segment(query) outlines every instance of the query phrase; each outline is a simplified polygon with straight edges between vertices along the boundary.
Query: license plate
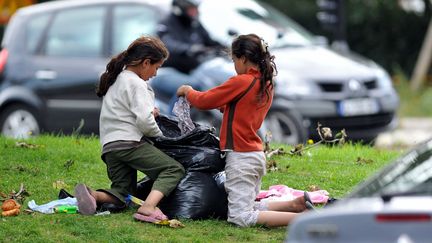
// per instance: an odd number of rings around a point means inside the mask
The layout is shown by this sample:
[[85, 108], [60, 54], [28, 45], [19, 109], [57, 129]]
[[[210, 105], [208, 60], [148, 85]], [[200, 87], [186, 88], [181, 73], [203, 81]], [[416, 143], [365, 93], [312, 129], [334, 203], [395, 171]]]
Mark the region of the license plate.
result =
[[378, 112], [379, 111], [379, 107], [375, 99], [365, 98], [360, 98], [358, 99], [352, 99], [340, 101], [339, 104], [338, 109], [339, 115], [344, 116], [352, 116], [363, 115], [374, 114]]

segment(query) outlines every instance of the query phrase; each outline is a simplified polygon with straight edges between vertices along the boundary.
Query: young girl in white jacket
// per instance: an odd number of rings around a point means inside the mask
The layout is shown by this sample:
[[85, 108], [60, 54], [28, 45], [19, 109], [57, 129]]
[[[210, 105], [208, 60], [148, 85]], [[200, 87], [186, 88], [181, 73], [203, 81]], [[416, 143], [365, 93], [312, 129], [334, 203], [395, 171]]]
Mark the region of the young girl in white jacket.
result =
[[155, 118], [158, 114], [158, 110], [154, 106], [154, 92], [146, 81], [157, 74], [158, 69], [168, 57], [168, 52], [165, 46], [158, 38], [150, 37], [141, 37], [132, 42], [127, 49], [111, 59], [101, 77], [97, 92], [97, 96], [104, 97], [100, 117], [100, 140], [102, 147], [102, 160], [106, 163], [108, 176], [112, 182], [110, 190], [92, 190], [83, 184], [76, 185], [75, 192], [80, 213], [90, 215], [95, 213], [97, 203], [112, 203], [124, 206], [126, 195], [135, 193], [137, 182], [137, 171], [141, 171], [154, 181], [153, 188], [143, 204], [138, 210], [134, 217], [139, 220], [150, 222], [167, 219], [157, 206], [161, 199], [166, 196], [174, 189], [185, 173], [182, 165], [155, 147], [142, 137], [157, 137], [163, 135], [156, 123]]

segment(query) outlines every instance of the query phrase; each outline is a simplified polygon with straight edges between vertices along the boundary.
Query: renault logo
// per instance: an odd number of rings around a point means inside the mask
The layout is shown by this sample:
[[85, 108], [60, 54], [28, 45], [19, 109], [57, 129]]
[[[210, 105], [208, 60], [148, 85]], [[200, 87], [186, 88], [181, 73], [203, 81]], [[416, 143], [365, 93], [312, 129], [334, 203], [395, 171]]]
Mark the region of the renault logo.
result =
[[359, 81], [354, 79], [350, 79], [352, 80], [349, 80], [348, 85], [349, 90], [352, 91], [359, 91], [361, 87], [361, 85]]

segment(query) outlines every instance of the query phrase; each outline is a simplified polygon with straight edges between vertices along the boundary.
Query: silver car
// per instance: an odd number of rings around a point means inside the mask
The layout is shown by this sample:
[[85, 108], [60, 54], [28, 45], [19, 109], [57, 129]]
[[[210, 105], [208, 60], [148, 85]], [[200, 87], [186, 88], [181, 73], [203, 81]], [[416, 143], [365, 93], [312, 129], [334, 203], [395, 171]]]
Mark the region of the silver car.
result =
[[364, 182], [345, 198], [316, 212], [307, 213], [297, 219], [289, 226], [286, 242], [296, 243], [301, 242], [330, 242], [334, 243], [343, 242], [377, 242], [381, 243], [390, 242], [404, 243], [419, 242], [432, 242], [432, 139], [420, 145], [395, 161]]
[[247, 0], [206, 0], [200, 6], [200, 17], [205, 27], [215, 39], [228, 45], [232, 39], [231, 34], [242, 34], [255, 33], [263, 37], [270, 45], [279, 71], [276, 77], [276, 101], [292, 108], [292, 113], [296, 113], [306, 132], [299, 128], [297, 119], [282, 112], [278, 113], [274, 112], [268, 115], [268, 128], [272, 131], [274, 140], [292, 144], [303, 142], [305, 138], [317, 139], [316, 127], [318, 122], [336, 131], [345, 128], [349, 139], [367, 142], [373, 141], [379, 133], [394, 128], [397, 124], [396, 112], [399, 105], [399, 99], [388, 73], [381, 67], [369, 59], [360, 56], [352, 51], [346, 52], [336, 52], [320, 43], [318, 38], [278, 10], [270, 6], [263, 1]]

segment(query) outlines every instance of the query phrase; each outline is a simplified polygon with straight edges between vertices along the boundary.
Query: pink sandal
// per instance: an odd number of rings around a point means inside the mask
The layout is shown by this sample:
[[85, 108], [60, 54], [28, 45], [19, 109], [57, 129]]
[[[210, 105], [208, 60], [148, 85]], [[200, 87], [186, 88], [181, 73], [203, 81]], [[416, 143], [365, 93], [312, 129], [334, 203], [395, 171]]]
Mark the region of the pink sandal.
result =
[[84, 215], [91, 215], [95, 214], [97, 206], [95, 198], [91, 195], [87, 187], [83, 184], [78, 184], [75, 188], [75, 196], [77, 200], [79, 213], [83, 214]]
[[156, 210], [150, 215], [145, 215], [138, 213], [136, 213], [133, 215], [134, 219], [138, 220], [139, 221], [151, 223], [159, 223], [160, 221], [167, 220], [168, 218], [167, 216], [163, 214], [160, 210]]

